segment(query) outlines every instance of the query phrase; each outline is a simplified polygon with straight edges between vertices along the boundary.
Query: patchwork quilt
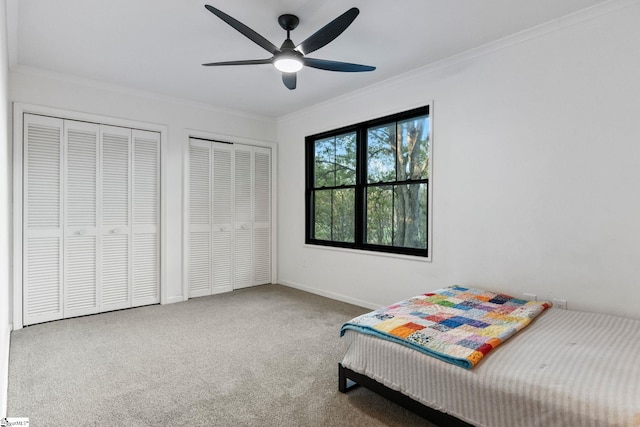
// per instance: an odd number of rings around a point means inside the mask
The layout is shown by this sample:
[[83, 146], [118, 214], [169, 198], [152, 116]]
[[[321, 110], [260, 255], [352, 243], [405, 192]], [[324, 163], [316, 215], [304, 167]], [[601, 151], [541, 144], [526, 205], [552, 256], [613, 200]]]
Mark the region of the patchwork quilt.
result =
[[546, 301], [529, 301], [480, 289], [452, 286], [417, 296], [357, 317], [342, 326], [340, 336], [349, 329], [401, 344], [449, 363], [468, 369], [473, 368], [492, 350], [529, 324], [534, 318], [553, 304]]

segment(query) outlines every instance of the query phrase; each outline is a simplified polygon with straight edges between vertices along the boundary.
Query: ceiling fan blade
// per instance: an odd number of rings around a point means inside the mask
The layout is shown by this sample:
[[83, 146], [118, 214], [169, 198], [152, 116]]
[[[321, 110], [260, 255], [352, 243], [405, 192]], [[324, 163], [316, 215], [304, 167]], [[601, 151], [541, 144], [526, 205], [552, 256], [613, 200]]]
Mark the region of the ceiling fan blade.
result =
[[244, 60], [232, 61], [218, 62], [201, 64], [204, 66], [217, 66], [240, 65], [251, 65], [270, 64], [272, 61], [272, 59], [259, 59], [255, 60]]
[[297, 46], [296, 49], [306, 55], [321, 48], [332, 41], [342, 33], [355, 19], [359, 15], [359, 10], [355, 7], [350, 9], [313, 34]]
[[372, 71], [376, 69], [376, 67], [372, 66], [349, 63], [336, 61], [332, 61], [320, 59], [310, 58], [303, 58], [304, 65], [314, 68], [331, 71], [348, 72], [363, 72]]
[[266, 50], [273, 54], [279, 52], [278, 48], [265, 38], [253, 30], [232, 17], [217, 9], [209, 5], [204, 5], [208, 10], [245, 36]]
[[282, 76], [283, 82], [286, 87], [291, 90], [295, 89], [296, 87], [297, 80], [297, 76], [295, 72], [293, 73], [284, 73], [283, 71]]

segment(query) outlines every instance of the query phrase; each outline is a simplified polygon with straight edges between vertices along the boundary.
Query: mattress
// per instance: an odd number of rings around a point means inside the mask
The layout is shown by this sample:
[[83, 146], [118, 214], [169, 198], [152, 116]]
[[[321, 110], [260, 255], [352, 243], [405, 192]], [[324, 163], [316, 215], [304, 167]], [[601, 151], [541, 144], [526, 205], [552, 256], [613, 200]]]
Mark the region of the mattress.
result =
[[452, 415], [476, 426], [499, 427], [557, 426], [566, 427], [640, 426], [640, 321], [608, 315], [563, 310], [552, 308], [541, 315], [524, 330], [499, 347], [471, 370], [466, 370], [397, 344], [350, 330], [345, 332], [344, 338], [349, 344], [341, 365], [358, 373], [365, 375], [430, 407]]

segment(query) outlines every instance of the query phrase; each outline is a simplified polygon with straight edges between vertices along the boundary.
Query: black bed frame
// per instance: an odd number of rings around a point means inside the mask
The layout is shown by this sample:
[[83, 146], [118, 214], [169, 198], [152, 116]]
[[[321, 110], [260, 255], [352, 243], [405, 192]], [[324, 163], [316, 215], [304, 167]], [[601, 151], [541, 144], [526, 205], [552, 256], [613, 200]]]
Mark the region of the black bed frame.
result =
[[414, 413], [439, 426], [446, 427], [473, 427], [472, 425], [450, 415], [429, 407], [395, 390], [389, 388], [375, 380], [346, 368], [339, 362], [339, 391], [345, 393], [359, 385], [361, 385], [374, 392], [392, 401]]

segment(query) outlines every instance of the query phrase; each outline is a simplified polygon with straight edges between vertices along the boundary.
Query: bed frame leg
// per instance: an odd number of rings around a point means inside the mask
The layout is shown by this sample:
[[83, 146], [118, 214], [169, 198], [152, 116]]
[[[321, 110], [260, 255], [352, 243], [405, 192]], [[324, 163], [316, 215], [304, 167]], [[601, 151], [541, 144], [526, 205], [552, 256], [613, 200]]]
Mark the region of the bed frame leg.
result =
[[346, 368], [343, 367], [341, 363], [338, 364], [339, 370], [339, 388], [338, 386], [340, 392], [345, 393], [354, 388], [358, 386], [358, 384], [348, 378]]

